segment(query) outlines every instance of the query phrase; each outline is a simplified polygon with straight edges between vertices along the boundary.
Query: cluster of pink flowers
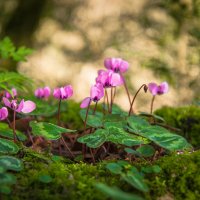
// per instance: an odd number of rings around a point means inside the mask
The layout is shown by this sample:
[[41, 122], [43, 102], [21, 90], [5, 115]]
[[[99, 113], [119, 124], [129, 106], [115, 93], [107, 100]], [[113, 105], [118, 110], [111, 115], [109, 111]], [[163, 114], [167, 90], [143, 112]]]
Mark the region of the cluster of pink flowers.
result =
[[128, 62], [119, 58], [108, 58], [104, 60], [104, 65], [107, 70], [100, 70], [98, 71], [98, 75], [96, 79], [96, 83], [92, 86], [91, 87], [90, 93], [90, 97], [88, 97], [84, 98], [80, 106], [81, 108], [85, 108], [89, 106], [91, 102], [91, 101], [98, 102], [104, 95], [104, 88], [109, 88], [118, 86], [123, 85], [124, 81], [122, 75], [121, 77], [121, 73], [123, 73], [127, 71], [129, 66]]
[[36, 109], [36, 104], [34, 102], [27, 100], [29, 101], [24, 101], [24, 99], [22, 99], [18, 104], [18, 100], [16, 99], [8, 100], [17, 96], [17, 90], [14, 88], [12, 88], [12, 94], [11, 94], [7, 91], [6, 90], [4, 94], [3, 101], [4, 105], [6, 106], [1, 108], [0, 111], [0, 120], [5, 120], [8, 116], [8, 109], [6, 108], [7, 107], [9, 108], [16, 112], [21, 113], [19, 112], [25, 113], [29, 113]]
[[[55, 88], [53, 92], [53, 94], [54, 98], [62, 100], [67, 99], [73, 95], [73, 89], [71, 85], [68, 85], [63, 87], [57, 88]], [[34, 93], [37, 98], [41, 98], [42, 100], [42, 98], [47, 99], [51, 94], [51, 89], [47, 86], [43, 88], [40, 88], [36, 89]]]

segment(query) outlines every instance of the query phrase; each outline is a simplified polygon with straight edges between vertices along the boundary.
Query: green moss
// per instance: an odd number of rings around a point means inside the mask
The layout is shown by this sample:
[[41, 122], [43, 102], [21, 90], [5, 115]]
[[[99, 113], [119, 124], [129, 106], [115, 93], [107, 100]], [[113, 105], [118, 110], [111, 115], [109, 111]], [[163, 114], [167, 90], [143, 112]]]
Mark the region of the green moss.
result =
[[[4, 195], [3, 199], [21, 200], [22, 199], [55, 199], [65, 199], [102, 200], [107, 198], [104, 195], [95, 189], [94, 184], [97, 182], [101, 182], [111, 186], [117, 186], [125, 191], [134, 193], [135, 191], [131, 186], [126, 184], [118, 175], [111, 174], [108, 170], [105, 169], [105, 162], [94, 165], [83, 163], [73, 163], [69, 160], [58, 156], [55, 162], [51, 154], [45, 154], [34, 152], [30, 149], [26, 149], [18, 155], [24, 161], [24, 169], [21, 173], [16, 173], [17, 179], [17, 184], [12, 189], [12, 193], [8, 196]], [[185, 153], [182, 155], [171, 155], [163, 157], [153, 163], [159, 165], [162, 170], [159, 174], [150, 174], [146, 175], [146, 181], [150, 188], [150, 192], [145, 194], [145, 199], [149, 200], [156, 199], [159, 197], [169, 195], [178, 200], [196, 200], [200, 199], [200, 170], [199, 172], [200, 164], [200, 151], [192, 153]], [[43, 175], [47, 175], [51, 177], [52, 181], [48, 183], [41, 182], [39, 177]], [[144, 162], [146, 163], [132, 163], [139, 168], [152, 163]]]
[[155, 199], [160, 196], [164, 196], [167, 194], [174, 197], [175, 199], [180, 200], [186, 199], [189, 200], [196, 200], [200, 199], [200, 170], [199, 172], [200, 164], [200, 151], [191, 154], [187, 153], [183, 155], [173, 155], [164, 157], [155, 162], [163, 169], [161, 173], [155, 176], [155, 175], [148, 176], [148, 182], [151, 188], [150, 193], [146, 194], [146, 199]]
[[174, 127], [181, 129], [181, 133], [180, 134], [184, 136], [194, 147], [200, 147], [200, 123], [200, 107], [198, 106], [187, 106], [183, 107], [179, 107], [177, 108], [169, 107], [164, 107], [154, 112], [156, 114], [164, 118], [167, 124], [168, 124]]

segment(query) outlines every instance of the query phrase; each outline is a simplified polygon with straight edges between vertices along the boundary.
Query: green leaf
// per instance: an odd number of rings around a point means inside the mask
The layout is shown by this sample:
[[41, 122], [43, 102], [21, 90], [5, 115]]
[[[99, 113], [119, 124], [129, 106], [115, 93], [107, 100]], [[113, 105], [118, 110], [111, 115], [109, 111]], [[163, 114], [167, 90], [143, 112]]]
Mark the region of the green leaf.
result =
[[128, 173], [123, 175], [122, 178], [127, 182], [137, 189], [143, 192], [148, 192], [149, 190], [149, 189], [145, 182], [144, 183], [144, 179], [139, 173], [135, 173], [129, 172]]
[[122, 129], [117, 127], [115, 127], [111, 126], [113, 127], [109, 127], [106, 129], [97, 129], [94, 133], [80, 137], [79, 139], [78, 137], [78, 142], [83, 143], [85, 143], [88, 147], [92, 148], [96, 148], [100, 146], [105, 142], [112, 142], [116, 144], [128, 145], [132, 146], [136, 145], [143, 144], [143, 142], [141, 139], [141, 137], [131, 135]]
[[3, 166], [5, 169], [15, 171], [20, 171], [24, 168], [23, 167], [22, 161], [14, 157], [10, 156], [0, 156], [0, 166]]
[[[12, 139], [14, 139], [13, 132], [13, 130], [9, 128], [7, 124], [3, 123], [0, 123], [0, 136], [6, 137]], [[17, 138], [21, 141], [25, 141], [27, 138], [24, 134], [17, 130], [16, 129]]]
[[12, 55], [13, 60], [18, 61], [16, 62], [22, 61], [26, 61], [26, 57], [32, 53], [33, 51], [32, 49], [24, 47], [24, 46], [20, 47], [16, 50], [18, 51], [12, 52], [11, 56]]
[[0, 166], [0, 173], [4, 173], [6, 170], [4, 166], [2, 166], [4, 165]]
[[117, 163], [108, 163], [106, 166], [106, 168], [112, 172], [112, 173], [117, 174], [121, 174], [122, 172], [122, 167]]
[[128, 146], [131, 146], [143, 144], [143, 140], [142, 142], [141, 137], [135, 136], [132, 135], [128, 133], [121, 128], [116, 127], [112, 126], [113, 127], [107, 127], [109, 128], [105, 130], [108, 130], [107, 139], [107, 141], [114, 142], [112, 143], [120, 144]]
[[72, 130], [61, 127], [50, 123], [44, 122], [32, 122], [34, 121], [30, 122], [30, 125], [32, 129], [32, 133], [36, 136], [41, 136], [49, 140], [56, 140], [61, 138], [61, 134], [64, 133], [69, 133], [76, 132], [76, 130]]
[[155, 143], [160, 146], [170, 151], [182, 150], [191, 147], [191, 146], [186, 140], [186, 139], [179, 135], [178, 135], [171, 133], [167, 130], [161, 127], [157, 126], [150, 126], [145, 129], [142, 130], [142, 132], [140, 132], [140, 135], [147, 138]]
[[40, 175], [39, 177], [39, 181], [43, 183], [49, 183], [53, 181], [53, 178], [51, 176], [47, 175]]
[[[92, 127], [98, 128], [103, 126], [103, 114], [99, 112], [95, 112], [95, 114], [92, 114], [92, 113], [91, 109], [88, 113], [87, 120], [86, 124]], [[81, 111], [80, 109], [80, 115], [83, 121], [85, 121], [86, 113], [86, 109], [82, 109]]]
[[146, 157], [150, 157], [154, 155], [155, 151], [155, 149], [150, 145], [144, 145], [138, 148], [137, 149], [136, 151], [140, 153], [142, 156]]
[[2, 58], [7, 59], [11, 56], [12, 52], [16, 51], [15, 50], [14, 44], [12, 42], [9, 37], [5, 37], [1, 42], [0, 40], [0, 53]]
[[10, 91], [12, 87], [17, 88], [15, 89], [25, 90], [25, 88], [30, 88], [32, 84], [32, 81], [28, 78], [18, 73], [14, 72], [4, 72], [0, 73], [0, 90], [5, 90]]
[[11, 192], [11, 188], [9, 186], [5, 185], [1, 185], [0, 188], [0, 193], [6, 194], [10, 194]]
[[87, 144], [88, 147], [93, 148], [97, 148], [103, 144], [106, 140], [106, 137], [107, 131], [103, 129], [97, 129], [93, 134], [89, 134], [78, 138], [77, 142], [78, 140], [78, 142]]
[[95, 187], [103, 193], [112, 198], [112, 199], [119, 200], [144, 200], [143, 198], [137, 195], [128, 193], [127, 192], [123, 192], [123, 191], [116, 187], [110, 187], [106, 185], [101, 183], [97, 183], [96, 185], [95, 183]]
[[16, 177], [14, 175], [7, 173], [2, 173], [4, 174], [0, 174], [0, 185], [3, 184], [1, 185], [6, 184], [15, 184], [16, 182]]
[[164, 118], [161, 117], [157, 115], [144, 112], [140, 112], [139, 116], [143, 116], [152, 117], [158, 121], [165, 122]]
[[153, 165], [151, 166], [146, 166], [141, 168], [141, 171], [145, 173], [158, 173], [162, 170], [161, 169], [158, 165]]
[[124, 149], [127, 153], [132, 154], [139, 157], [142, 157], [141, 153], [138, 152], [134, 150], [129, 148], [126, 148]]
[[15, 154], [19, 151], [19, 147], [13, 142], [9, 140], [1, 138], [0, 139], [0, 153], [6, 153]]
[[139, 134], [142, 130], [148, 126], [150, 126], [150, 124], [144, 119], [140, 117], [136, 116], [131, 116], [127, 118], [127, 122], [129, 126], [133, 132]]

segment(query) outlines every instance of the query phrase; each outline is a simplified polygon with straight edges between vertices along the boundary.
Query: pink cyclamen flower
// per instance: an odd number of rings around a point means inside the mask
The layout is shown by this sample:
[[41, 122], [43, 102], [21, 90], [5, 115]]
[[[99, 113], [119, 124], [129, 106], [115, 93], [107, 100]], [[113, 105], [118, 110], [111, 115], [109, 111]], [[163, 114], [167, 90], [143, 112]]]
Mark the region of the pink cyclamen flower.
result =
[[17, 112], [29, 113], [33, 111], [34, 109], [35, 111], [36, 106], [37, 105], [33, 102], [29, 100], [28, 101], [24, 101], [24, 99], [22, 99], [18, 105], [17, 100], [13, 100], [9, 101], [10, 100], [5, 97], [3, 97], [3, 101], [5, 105], [6, 106]]
[[17, 90], [14, 88], [12, 88], [11, 91], [12, 91], [12, 95], [7, 91], [5, 91], [5, 95], [3, 95], [7, 98], [11, 98], [12, 96], [15, 97], [17, 96]]
[[55, 88], [53, 94], [53, 96], [57, 99], [58, 99], [62, 100], [67, 99], [73, 95], [73, 89], [71, 85], [67, 85], [67, 86], [59, 88]]
[[122, 73], [126, 72], [128, 70], [129, 64], [128, 62], [120, 58], [106, 58], [104, 61], [104, 66], [108, 69], [113, 71], [117, 73], [119, 72]]
[[34, 93], [37, 98], [48, 98], [50, 96], [51, 90], [48, 86], [47, 86], [43, 88], [39, 88], [35, 90], [35, 93]]
[[159, 85], [158, 85], [155, 83], [149, 83], [148, 86], [149, 90], [153, 96], [157, 95], [161, 95], [167, 93], [169, 89], [168, 83], [167, 82], [163, 82]]
[[91, 102], [91, 101], [98, 102], [104, 95], [104, 89], [102, 84], [96, 83], [98, 84], [93, 85], [91, 88], [90, 93], [90, 97], [86, 97], [85, 100], [84, 98], [80, 106], [81, 108], [85, 108], [89, 106]]
[[6, 107], [2, 107], [0, 110], [0, 121], [5, 120], [8, 116], [8, 111]]
[[103, 70], [99, 70], [98, 73], [98, 77], [96, 79], [96, 83], [98, 83], [102, 84], [104, 88], [113, 87], [119, 86], [123, 84], [124, 83], [123, 79], [120, 74], [116, 73], [111, 70], [106, 70], [108, 71]]

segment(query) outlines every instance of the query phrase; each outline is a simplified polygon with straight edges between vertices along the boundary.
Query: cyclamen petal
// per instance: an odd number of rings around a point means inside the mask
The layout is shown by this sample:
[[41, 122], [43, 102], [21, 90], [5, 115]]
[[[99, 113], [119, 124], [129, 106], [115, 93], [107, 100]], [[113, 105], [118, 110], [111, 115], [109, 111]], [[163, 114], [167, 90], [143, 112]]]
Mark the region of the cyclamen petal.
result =
[[33, 111], [34, 109], [35, 111], [36, 105], [34, 102], [27, 100], [29, 101], [24, 101], [23, 107], [21, 111], [21, 112], [25, 113], [29, 113]]
[[66, 92], [67, 96], [67, 98], [71, 97], [73, 94], [73, 89], [71, 85], [67, 85], [69, 86], [65, 86], [64, 88]]
[[158, 90], [158, 94], [163, 94], [168, 92], [169, 88], [169, 87], [167, 82], [163, 82], [159, 85]]
[[91, 99], [95, 102], [99, 101], [104, 95], [104, 90], [102, 85], [97, 83], [97, 84], [91, 87], [90, 94]]
[[13, 97], [17, 96], [17, 90], [14, 88], [12, 88], [11, 91], [12, 91], [12, 95], [7, 91], [5, 91], [5, 97], [7, 98], [11, 98], [13, 95]]
[[5, 105], [6, 106], [10, 108], [11, 108], [11, 104], [9, 100], [5, 97], [3, 97], [3, 101]]
[[153, 96], [157, 95], [158, 87], [156, 83], [149, 83], [148, 86], [150, 92]]
[[126, 61], [120, 58], [108, 58], [104, 60], [104, 65], [107, 69], [112, 70], [117, 73], [119, 72], [123, 73], [127, 71], [129, 66], [129, 63]]
[[47, 98], [49, 97], [51, 93], [51, 89], [47, 86], [46, 87], [45, 86], [43, 90], [44, 94], [44, 97]]
[[24, 106], [24, 100], [23, 98], [17, 107], [16, 112], [21, 112]]
[[157, 95], [161, 95], [167, 93], [169, 89], [168, 83], [167, 82], [163, 82], [159, 85], [158, 85], [155, 83], [149, 83], [148, 86], [149, 90], [153, 96]]
[[8, 116], [8, 111], [6, 107], [2, 107], [0, 110], [0, 121], [5, 120]]
[[80, 107], [82, 108], [86, 108], [90, 105], [91, 101], [91, 98], [89, 97], [87, 97], [84, 99], [83, 100], [81, 103]]
[[111, 85], [115, 87], [118, 86], [123, 85], [124, 82], [120, 74], [116, 73], [113, 73], [110, 79], [110, 81]]

